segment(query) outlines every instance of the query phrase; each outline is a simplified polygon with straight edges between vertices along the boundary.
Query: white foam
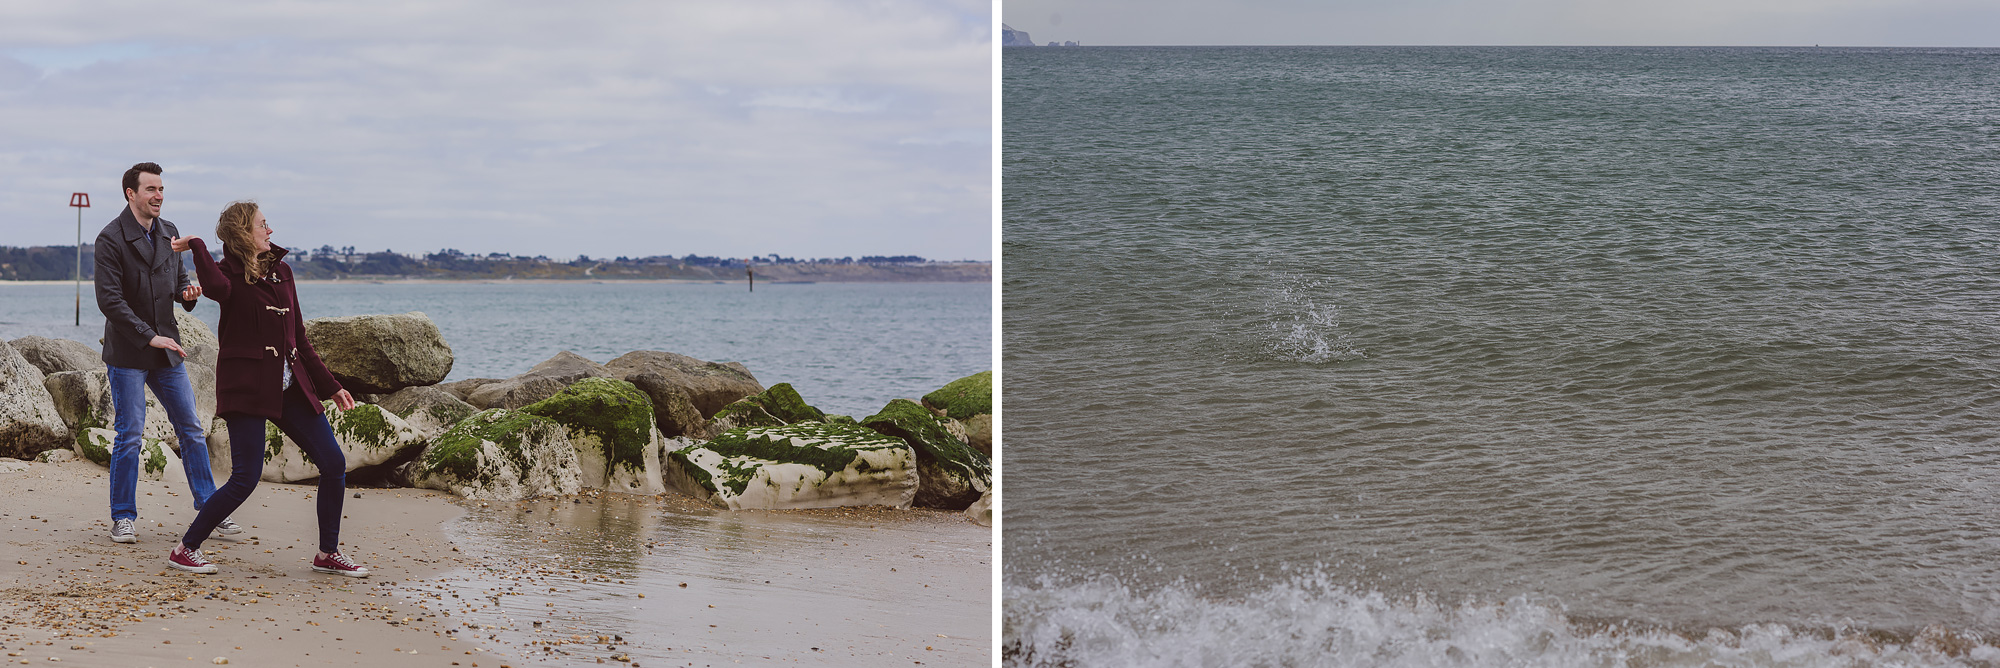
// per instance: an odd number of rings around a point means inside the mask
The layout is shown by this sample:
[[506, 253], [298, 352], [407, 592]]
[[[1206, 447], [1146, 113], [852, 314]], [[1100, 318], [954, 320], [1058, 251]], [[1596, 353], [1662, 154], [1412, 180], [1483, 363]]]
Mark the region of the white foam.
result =
[[1574, 620], [1557, 605], [1520, 598], [1504, 602], [1446, 604], [1422, 598], [1400, 600], [1331, 583], [1324, 576], [1305, 576], [1237, 600], [1212, 600], [1175, 585], [1141, 593], [1110, 579], [1060, 586], [1044, 580], [1032, 586], [1004, 585], [1003, 658], [1007, 666], [1150, 667], [1265, 666], [1784, 666], [1788, 667], [1973, 666], [2000, 664], [2000, 649], [1973, 636], [1931, 629], [1899, 642], [1889, 634], [1844, 630], [1802, 629], [1772, 623], [1691, 633], [1638, 625]]
[[1340, 310], [1338, 306], [1315, 299], [1314, 293], [1324, 289], [1322, 282], [1295, 275], [1281, 275], [1266, 304], [1266, 322], [1269, 338], [1265, 349], [1279, 360], [1317, 364], [1345, 361], [1365, 357], [1365, 352], [1351, 345], [1340, 328]]

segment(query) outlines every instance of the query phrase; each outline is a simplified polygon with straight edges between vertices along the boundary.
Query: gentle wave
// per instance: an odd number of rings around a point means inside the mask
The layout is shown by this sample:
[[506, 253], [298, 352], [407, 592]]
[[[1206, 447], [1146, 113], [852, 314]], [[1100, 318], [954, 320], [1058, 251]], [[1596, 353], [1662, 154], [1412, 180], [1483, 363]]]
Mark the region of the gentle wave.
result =
[[2000, 666], [2000, 648], [1978, 634], [1937, 627], [1906, 631], [1837, 627], [1805, 627], [1774, 623], [1679, 629], [1570, 615], [1560, 603], [1517, 596], [1504, 601], [1447, 603], [1420, 596], [1399, 599], [1316, 574], [1304, 575], [1234, 600], [1207, 598], [1183, 583], [1141, 592], [1110, 577], [1062, 585], [1045, 577], [1030, 585], [1004, 585], [1003, 665], [1022, 668], [1043, 667], [1370, 666], [1624, 666], [1863, 667]]

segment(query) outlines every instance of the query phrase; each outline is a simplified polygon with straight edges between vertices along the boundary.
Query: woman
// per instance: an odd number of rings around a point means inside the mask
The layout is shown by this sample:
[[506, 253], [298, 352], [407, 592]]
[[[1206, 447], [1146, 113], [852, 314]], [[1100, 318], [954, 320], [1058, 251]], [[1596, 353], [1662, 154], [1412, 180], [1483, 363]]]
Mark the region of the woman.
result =
[[320, 543], [311, 568], [317, 572], [364, 578], [370, 572], [339, 553], [339, 529], [344, 493], [345, 460], [323, 411], [321, 399], [331, 399], [341, 411], [352, 409], [356, 401], [331, 375], [306, 338], [290, 266], [282, 260], [287, 250], [269, 243], [271, 231], [254, 201], [232, 202], [221, 214], [216, 230], [227, 257], [217, 264], [200, 238], [188, 239], [205, 295], [221, 304], [216, 411], [227, 423], [232, 455], [232, 475], [199, 512], [168, 558], [173, 568], [196, 573], [214, 573], [218, 569], [198, 549], [209, 532], [247, 499], [259, 482], [265, 447], [265, 421], [274, 422], [319, 468], [318, 515]]

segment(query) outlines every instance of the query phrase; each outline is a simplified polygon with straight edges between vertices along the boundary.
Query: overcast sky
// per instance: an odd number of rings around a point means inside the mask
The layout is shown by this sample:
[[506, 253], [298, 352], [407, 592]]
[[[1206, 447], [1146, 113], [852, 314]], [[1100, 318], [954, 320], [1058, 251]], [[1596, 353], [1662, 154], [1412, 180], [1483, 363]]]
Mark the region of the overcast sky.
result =
[[678, 255], [827, 257], [912, 254], [937, 259], [991, 259], [991, 5], [984, 0], [834, 0], [530, 2], [369, 0], [336, 2], [0, 2], [0, 246], [73, 244], [77, 219], [66, 204], [72, 191], [89, 192], [94, 206], [83, 214], [86, 242], [124, 207], [117, 180], [133, 162], [154, 161], [166, 169], [165, 219], [210, 238], [217, 214], [231, 199], [254, 198], [262, 204], [281, 246], [545, 254], [552, 257]]
[[1035, 42], [1076, 41], [1088, 45], [1651, 45], [2000, 46], [2000, 2], [1986, 0], [1229, 0], [1006, 0], [1002, 12], [1005, 24], [1030, 33]]

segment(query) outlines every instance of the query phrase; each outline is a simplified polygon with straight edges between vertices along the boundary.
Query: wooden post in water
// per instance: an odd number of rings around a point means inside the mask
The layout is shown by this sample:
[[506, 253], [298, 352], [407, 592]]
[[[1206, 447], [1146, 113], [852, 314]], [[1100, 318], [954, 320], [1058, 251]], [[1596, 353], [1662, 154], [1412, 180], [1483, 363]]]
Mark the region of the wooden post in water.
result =
[[77, 240], [75, 252], [75, 262], [73, 278], [76, 290], [75, 301], [75, 325], [80, 327], [80, 295], [81, 251], [81, 219], [82, 209], [90, 207], [89, 197], [87, 193], [72, 193], [70, 206], [77, 209], [77, 223], [76, 234]]
[[748, 259], [746, 259], [746, 275], [748, 279], [749, 291], [754, 293], [754, 273], [753, 269], [749, 263]]

